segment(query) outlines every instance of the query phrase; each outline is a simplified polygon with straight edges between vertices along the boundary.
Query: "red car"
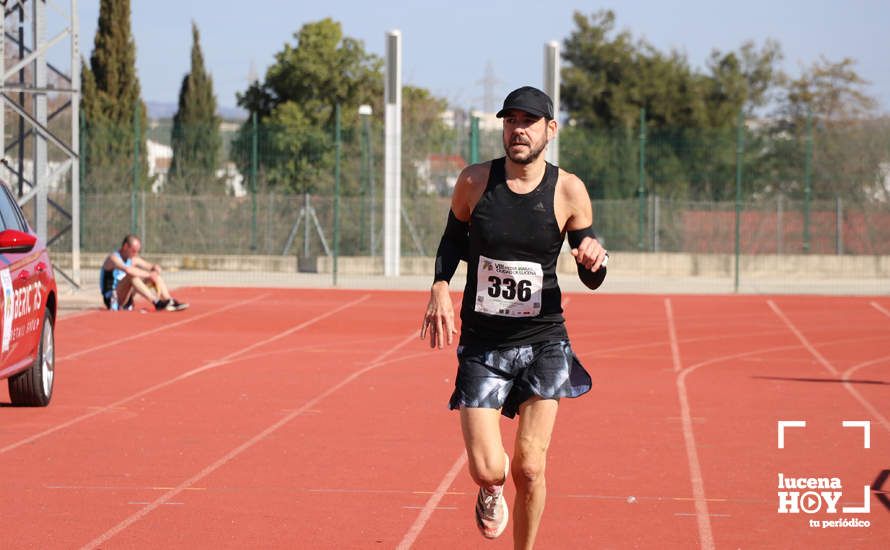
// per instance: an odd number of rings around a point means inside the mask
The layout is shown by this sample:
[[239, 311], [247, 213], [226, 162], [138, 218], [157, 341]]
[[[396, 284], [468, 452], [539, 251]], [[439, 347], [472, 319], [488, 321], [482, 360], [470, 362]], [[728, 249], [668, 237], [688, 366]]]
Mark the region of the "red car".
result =
[[8, 378], [9, 396], [13, 405], [46, 406], [51, 401], [54, 379], [54, 327], [57, 305], [57, 289], [52, 267], [45, 245], [31, 229], [7, 185], [0, 183], [0, 271], [0, 358], [0, 379]]

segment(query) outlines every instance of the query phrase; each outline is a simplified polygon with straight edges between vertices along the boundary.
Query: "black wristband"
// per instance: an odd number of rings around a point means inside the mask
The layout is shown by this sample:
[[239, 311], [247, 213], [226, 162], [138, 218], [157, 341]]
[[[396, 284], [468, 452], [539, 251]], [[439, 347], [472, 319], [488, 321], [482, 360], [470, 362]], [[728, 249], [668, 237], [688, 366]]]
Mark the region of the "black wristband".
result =
[[570, 230], [567, 232], [569, 245], [573, 249], [577, 248], [581, 243], [585, 237], [590, 237], [596, 240], [596, 236], [591, 226], [577, 230]]
[[453, 211], [449, 211], [446, 227], [436, 253], [434, 281], [450, 281], [461, 260], [467, 260], [469, 245], [469, 223], [458, 220], [454, 215]]
[[[576, 263], [577, 270], [579, 277], [583, 284], [592, 290], [596, 290], [603, 282], [606, 276], [607, 269], [604, 260], [603, 264], [595, 271], [589, 270], [580, 263]], [[597, 239], [591, 225], [589, 227], [577, 230], [572, 230], [568, 231], [568, 241], [571, 248], [576, 249], [582, 242], [585, 237]], [[608, 258], [608, 253], [605, 257]]]

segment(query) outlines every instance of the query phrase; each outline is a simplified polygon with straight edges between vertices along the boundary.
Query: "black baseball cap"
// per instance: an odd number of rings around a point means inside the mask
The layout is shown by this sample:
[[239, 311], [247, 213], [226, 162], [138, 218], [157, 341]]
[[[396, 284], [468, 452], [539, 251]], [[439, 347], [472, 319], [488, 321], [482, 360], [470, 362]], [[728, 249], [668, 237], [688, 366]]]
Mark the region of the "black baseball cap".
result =
[[544, 117], [549, 120], [554, 118], [553, 113], [553, 104], [551, 98], [544, 92], [536, 88], [529, 86], [524, 86], [513, 91], [505, 98], [502, 109], [496, 115], [497, 118], [503, 118], [508, 110], [515, 109], [520, 110], [536, 116]]

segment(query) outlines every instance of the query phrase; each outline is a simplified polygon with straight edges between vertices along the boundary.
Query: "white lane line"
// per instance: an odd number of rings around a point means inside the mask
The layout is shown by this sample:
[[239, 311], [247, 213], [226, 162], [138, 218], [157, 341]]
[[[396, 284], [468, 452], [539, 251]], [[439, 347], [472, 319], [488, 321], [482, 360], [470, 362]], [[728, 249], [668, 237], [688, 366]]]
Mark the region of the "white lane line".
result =
[[416, 331], [412, 330], [410, 335], [372, 361], [366, 367], [354, 372], [339, 382], [325, 390], [294, 411], [252, 437], [197, 473], [113, 527], [95, 539], [83, 546], [81, 550], [97, 548], [153, 511], [168, 502], [174, 497], [228, 463], [300, 415], [306, 410], [311, 409], [321, 401], [364, 374], [379, 367], [384, 359], [416, 339]]
[[681, 363], [679, 349], [671, 300], [666, 297], [665, 302], [666, 315], [668, 320], [668, 327], [673, 363], [675, 372], [679, 372], [681, 369]]
[[120, 344], [148, 336], [198, 320], [230, 309], [242, 306], [261, 299], [269, 295], [267, 294], [262, 294], [255, 297], [245, 300], [237, 302], [178, 321], [166, 324], [160, 327], [121, 338], [72, 353], [57, 359], [57, 361], [63, 361], [79, 357], [88, 353]]
[[841, 376], [837, 370], [809, 341], [772, 300], [767, 301], [769, 306], [773, 311], [794, 334], [803, 345], [816, 359], [822, 366], [832, 374], [836, 376]]
[[682, 366], [670, 299], [665, 299], [665, 307], [671, 344], [674, 371], [679, 373], [676, 382], [681, 411], [682, 428], [694, 498], [694, 503], [701, 549], [714, 550], [714, 543], [703, 479], [692, 424], [692, 417], [688, 400], [688, 395], [685, 382], [686, 372], [682, 372]]
[[885, 316], [890, 317], [890, 311], [889, 311], [876, 302], [871, 300], [870, 305], [885, 315]]
[[864, 398], [854, 386], [849, 382], [852, 375], [860, 369], [866, 367], [890, 361], [890, 356], [885, 356], [855, 365], [843, 373], [844, 386], [876, 420], [890, 433], [890, 420], [877, 410], [868, 400]]
[[[876, 407], [857, 390], [849, 381], [850, 376], [857, 370], [863, 367], [876, 363], [882, 362], [888, 359], [888, 357], [882, 357], [854, 366], [849, 369], [841, 376], [837, 369], [823, 356], [816, 349], [802, 333], [771, 299], [767, 302], [773, 310], [785, 323], [788, 327], [798, 338], [804, 346], [817, 360], [824, 368], [836, 376], [840, 376], [844, 382], [843, 387], [871, 414], [878, 419], [884, 428], [890, 431], [890, 421], [878, 411]], [[871, 305], [876, 305], [873, 301]]]
[[166, 381], [156, 384], [108, 405], [95, 408], [90, 412], [74, 418], [19, 441], [0, 448], [0, 454], [2, 454], [47, 436], [105, 412], [115, 409], [124, 404], [202, 372], [228, 364], [231, 360], [239, 355], [254, 349], [260, 345], [276, 340], [306, 327], [345, 309], [368, 299], [371, 295], [365, 295], [360, 298], [301, 323], [274, 336], [253, 344], [229, 354], [224, 357], [202, 366], [186, 372]]
[[404, 536], [396, 550], [406, 550], [410, 549], [436, 509], [439, 503], [448, 490], [452, 483], [467, 461], [466, 451], [462, 451], [461, 453], [450, 469], [442, 479], [436, 490], [429, 498], [416, 519]]

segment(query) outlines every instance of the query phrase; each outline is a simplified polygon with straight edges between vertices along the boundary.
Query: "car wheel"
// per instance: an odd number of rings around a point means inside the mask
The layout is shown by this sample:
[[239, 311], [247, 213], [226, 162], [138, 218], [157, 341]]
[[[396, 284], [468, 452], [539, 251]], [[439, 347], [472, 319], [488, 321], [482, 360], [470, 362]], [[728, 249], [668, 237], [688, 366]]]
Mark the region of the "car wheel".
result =
[[8, 382], [10, 399], [13, 405], [24, 406], [45, 406], [49, 404], [52, 396], [54, 380], [54, 331], [52, 315], [49, 311], [45, 311], [38, 352], [34, 362], [30, 368], [10, 378]]

